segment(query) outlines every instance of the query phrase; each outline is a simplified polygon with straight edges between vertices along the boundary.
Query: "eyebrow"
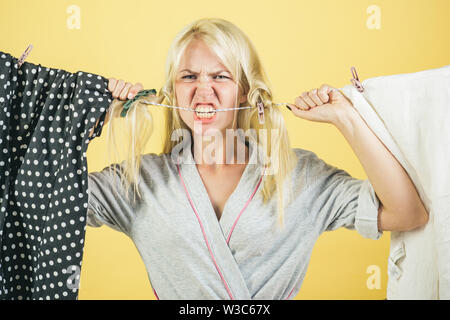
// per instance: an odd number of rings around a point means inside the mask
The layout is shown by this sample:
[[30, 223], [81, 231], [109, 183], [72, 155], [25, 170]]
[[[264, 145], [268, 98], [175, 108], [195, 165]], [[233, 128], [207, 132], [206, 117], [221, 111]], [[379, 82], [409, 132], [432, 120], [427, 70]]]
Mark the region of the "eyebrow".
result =
[[[230, 74], [231, 73], [226, 70], [219, 70], [212, 73], [209, 73], [209, 75], [216, 74], [218, 74], [222, 72], [225, 72]], [[184, 69], [180, 71], [180, 73], [184, 72], [188, 72], [194, 74], [198, 74], [198, 72], [195, 72], [189, 69]]]

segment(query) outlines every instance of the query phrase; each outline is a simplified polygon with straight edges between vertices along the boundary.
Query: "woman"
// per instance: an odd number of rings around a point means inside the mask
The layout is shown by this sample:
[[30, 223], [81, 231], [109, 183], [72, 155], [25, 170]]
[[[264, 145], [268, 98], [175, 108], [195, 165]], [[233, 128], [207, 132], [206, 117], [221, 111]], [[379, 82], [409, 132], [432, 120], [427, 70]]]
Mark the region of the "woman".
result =
[[[149, 278], [158, 298], [167, 299], [292, 299], [300, 289], [314, 244], [321, 232], [341, 227], [354, 228], [365, 237], [379, 239], [383, 230], [410, 230], [426, 224], [428, 215], [407, 173], [367, 126], [349, 101], [336, 89], [327, 85], [301, 94], [289, 108], [296, 117], [334, 124], [346, 138], [365, 169], [369, 180], [354, 179], [347, 172], [327, 164], [312, 152], [300, 148], [291, 149], [281, 113], [272, 103], [272, 96], [260, 61], [250, 41], [236, 26], [222, 19], [200, 19], [185, 27], [176, 37], [170, 49], [166, 67], [166, 84], [157, 97], [148, 97], [158, 101], [165, 98], [171, 105], [189, 107], [197, 112], [181, 109], [167, 109], [167, 134], [163, 154], [143, 154], [136, 164], [129, 161], [89, 174], [89, 226], [99, 226], [105, 224], [128, 235], [135, 243], [147, 268]], [[122, 103], [111, 107], [114, 116], [126, 99], [132, 98], [144, 87], [139, 83], [134, 85], [110, 78], [109, 89]], [[113, 193], [125, 175], [139, 188], [139, 202], [130, 202], [128, 188]], [[264, 103], [265, 123], [260, 125], [256, 108], [219, 112], [217, 108], [234, 108], [248, 105], [255, 106], [259, 100]], [[175, 143], [171, 138], [177, 129], [184, 129], [182, 142]], [[129, 109], [136, 112], [137, 104]], [[226, 135], [235, 132], [232, 139]]]

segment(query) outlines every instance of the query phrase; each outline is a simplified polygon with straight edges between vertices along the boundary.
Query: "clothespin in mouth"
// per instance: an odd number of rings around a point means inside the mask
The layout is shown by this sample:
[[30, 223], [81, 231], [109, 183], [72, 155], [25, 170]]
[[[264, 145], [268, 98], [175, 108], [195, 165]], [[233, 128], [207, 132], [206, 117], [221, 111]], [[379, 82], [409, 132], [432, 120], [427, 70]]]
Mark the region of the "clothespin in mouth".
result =
[[264, 105], [259, 99], [257, 103], [258, 113], [259, 123], [262, 124], [264, 124], [265, 120], [264, 115]]
[[351, 67], [351, 70], [353, 78], [351, 79], [350, 80], [355, 87], [359, 92], [363, 92], [364, 90], [364, 88], [359, 80], [355, 67]]

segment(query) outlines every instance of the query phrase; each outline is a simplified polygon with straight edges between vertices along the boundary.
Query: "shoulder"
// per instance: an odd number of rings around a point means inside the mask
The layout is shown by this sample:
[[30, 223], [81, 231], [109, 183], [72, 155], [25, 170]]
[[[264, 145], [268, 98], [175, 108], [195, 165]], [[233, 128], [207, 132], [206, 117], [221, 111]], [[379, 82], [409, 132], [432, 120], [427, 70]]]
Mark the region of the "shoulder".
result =
[[151, 167], [155, 169], [162, 169], [175, 166], [174, 165], [174, 163], [171, 158], [171, 154], [169, 153], [162, 153], [158, 154], [154, 153], [148, 153], [141, 156], [141, 163], [143, 167]]
[[302, 181], [303, 186], [308, 184], [309, 168], [311, 160], [316, 154], [311, 151], [300, 148], [291, 148], [292, 152], [294, 153], [296, 157], [295, 161], [295, 165], [290, 175], [291, 176], [291, 180], [295, 183]]
[[300, 148], [293, 148], [292, 151], [296, 154], [297, 158], [297, 163], [296, 170], [306, 170], [313, 164], [320, 160], [320, 158], [318, 158], [317, 154], [309, 150], [304, 149]]
[[312, 157], [318, 156], [315, 153], [309, 150], [304, 149], [300, 148], [294, 148], [292, 149], [297, 156], [299, 160], [302, 159], [305, 161], [306, 160], [308, 160]]
[[141, 163], [143, 164], [155, 166], [163, 166], [165, 162], [166, 161], [164, 161], [167, 156], [166, 154], [160, 153], [162, 154], [150, 153], [146, 153], [148, 154], [143, 154], [141, 157]]
[[171, 153], [162, 153], [158, 154], [154, 153], [149, 153], [141, 156], [141, 175], [145, 178], [160, 182], [166, 182], [172, 177], [177, 176], [177, 168], [174, 162], [171, 157]]
[[315, 169], [316, 170], [322, 170], [327, 169], [325, 170], [334, 169], [338, 169], [338, 168], [328, 163], [314, 152], [312, 151], [299, 148], [294, 148], [293, 150], [297, 155], [299, 159], [299, 163], [301, 163], [304, 165], [308, 165], [308, 169], [311, 170]]
[[297, 172], [297, 174], [302, 172], [308, 184], [313, 183], [321, 178], [326, 178], [336, 174], [346, 174], [346, 172], [328, 163], [314, 152], [312, 151], [300, 148], [294, 148], [292, 149], [296, 154], [298, 159], [296, 167], [294, 173]]

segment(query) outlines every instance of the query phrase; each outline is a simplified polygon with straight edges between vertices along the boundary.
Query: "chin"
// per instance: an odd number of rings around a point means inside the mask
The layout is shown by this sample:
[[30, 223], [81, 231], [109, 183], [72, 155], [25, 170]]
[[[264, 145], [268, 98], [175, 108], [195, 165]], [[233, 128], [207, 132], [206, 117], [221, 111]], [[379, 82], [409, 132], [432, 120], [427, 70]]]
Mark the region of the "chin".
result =
[[197, 121], [193, 121], [193, 126], [192, 124], [191, 130], [197, 134], [200, 134], [206, 136], [213, 136], [217, 134], [217, 132], [222, 132], [226, 129], [224, 127], [219, 125], [216, 123], [202, 123]]
[[221, 133], [223, 129], [217, 128], [218, 127], [213, 127], [202, 125], [204, 126], [197, 126], [192, 130], [196, 135], [209, 136], [215, 136]]

